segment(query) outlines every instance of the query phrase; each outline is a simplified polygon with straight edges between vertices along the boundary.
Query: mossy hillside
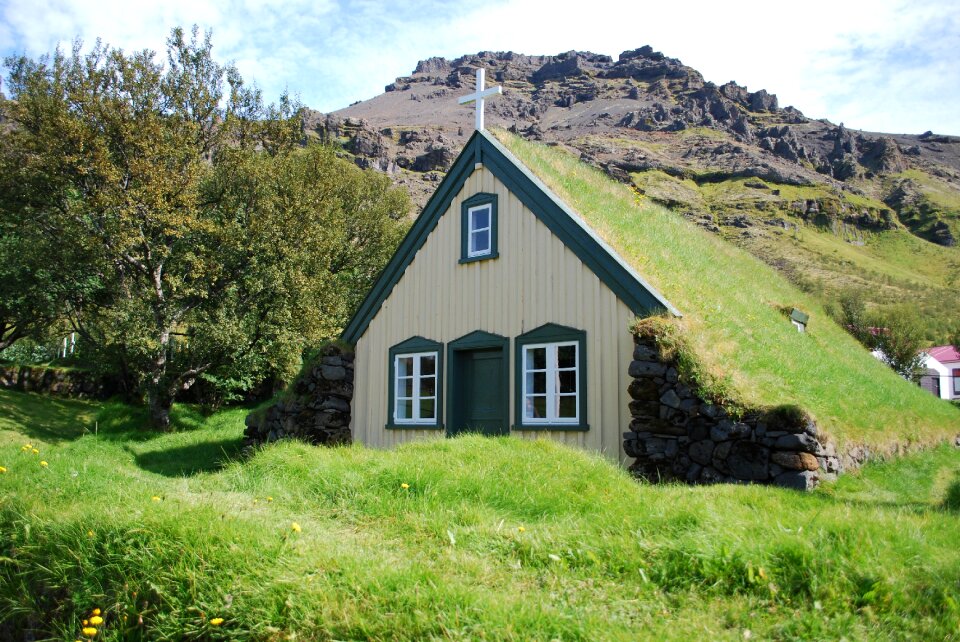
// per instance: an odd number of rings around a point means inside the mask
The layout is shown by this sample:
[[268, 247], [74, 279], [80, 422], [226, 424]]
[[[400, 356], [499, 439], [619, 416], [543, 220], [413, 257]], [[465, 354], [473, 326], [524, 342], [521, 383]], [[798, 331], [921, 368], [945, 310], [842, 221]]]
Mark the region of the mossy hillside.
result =
[[[797, 289], [773, 269], [750, 254], [702, 230], [664, 208], [637, 201], [633, 192], [568, 154], [497, 131], [503, 142], [683, 313], [682, 326], [704, 368], [715, 381], [727, 381], [741, 404], [750, 408], [794, 404], [812, 413], [821, 427], [842, 446], [860, 442], [884, 449], [896, 442], [929, 443], [953, 437], [960, 429], [960, 412], [905, 381], [873, 357], [840, 327], [830, 320], [818, 299]], [[797, 307], [812, 315], [808, 333], [798, 334], [780, 310]]]
[[[45, 397], [0, 391], [3, 425], [0, 431], [0, 504], [0, 622], [11, 639], [77, 639], [84, 618], [98, 607], [104, 619], [96, 640], [187, 639], [222, 640], [307, 639], [683, 640], [697, 638], [744, 640], [748, 630], [754, 639], [947, 639], [960, 632], [960, 555], [951, 503], [960, 475], [960, 451], [945, 447], [864, 470], [810, 494], [762, 487], [729, 486], [695, 487], [641, 485], [599, 456], [545, 441], [468, 437], [408, 445], [387, 452], [355, 447], [324, 449], [289, 441], [271, 445], [243, 461], [234, 459], [242, 441], [242, 408], [203, 418], [188, 408], [174, 407], [175, 434], [146, 432], [143, 411], [117, 404], [65, 401], [52, 412]], [[21, 451], [27, 442], [39, 453]]]
[[910, 169], [884, 179], [884, 186], [887, 192], [892, 195], [902, 186], [910, 195], [902, 205], [901, 221], [920, 236], [930, 236], [934, 225], [941, 221], [947, 225], [955, 238], [960, 238], [960, 194], [955, 186], [942, 179], [918, 169]]
[[[956, 323], [954, 310], [960, 307], [960, 291], [956, 286], [960, 277], [960, 253], [954, 248], [943, 247], [920, 238], [898, 224], [893, 229], [873, 230], [831, 221], [830, 215], [802, 218], [789, 204], [814, 200], [826, 204], [831, 211], [878, 212], [888, 207], [875, 199], [846, 192], [839, 195], [823, 187], [786, 185], [755, 179], [735, 179], [699, 184], [692, 178], [675, 177], [656, 169], [631, 174], [632, 181], [643, 198], [688, 214], [711, 218], [718, 226], [719, 234], [775, 268], [789, 280], [828, 306], [844, 294], [855, 289], [872, 308], [880, 309], [893, 305], [908, 304], [916, 308], [930, 346], [947, 342]], [[749, 217], [752, 226], [747, 234], [740, 227], [723, 225], [731, 216]]]

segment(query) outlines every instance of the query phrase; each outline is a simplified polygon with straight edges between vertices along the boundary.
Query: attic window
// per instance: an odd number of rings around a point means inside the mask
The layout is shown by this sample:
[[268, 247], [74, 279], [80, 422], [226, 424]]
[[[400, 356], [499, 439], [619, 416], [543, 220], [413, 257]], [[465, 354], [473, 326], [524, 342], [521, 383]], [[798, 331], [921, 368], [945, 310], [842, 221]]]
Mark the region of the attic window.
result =
[[498, 239], [497, 194], [478, 193], [465, 200], [462, 206], [461, 233], [461, 254], [460, 263], [467, 263], [480, 260], [498, 258]]

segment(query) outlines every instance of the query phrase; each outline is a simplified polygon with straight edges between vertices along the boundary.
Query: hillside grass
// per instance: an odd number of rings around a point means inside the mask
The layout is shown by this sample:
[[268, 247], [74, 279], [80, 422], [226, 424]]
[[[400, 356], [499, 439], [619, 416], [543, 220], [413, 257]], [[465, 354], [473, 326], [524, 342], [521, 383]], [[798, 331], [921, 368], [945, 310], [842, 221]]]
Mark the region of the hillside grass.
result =
[[[884, 450], [895, 442], [915, 444], [947, 440], [960, 432], [960, 410], [905, 381], [876, 359], [828, 316], [817, 297], [799, 290], [761, 260], [703, 230], [666, 209], [637, 198], [628, 187], [613, 181], [568, 153], [528, 141], [502, 131], [495, 132], [503, 143], [684, 314], [680, 323], [703, 366], [715, 380], [725, 382], [744, 406], [800, 405], [814, 415], [820, 426], [842, 446], [860, 442]], [[781, 310], [796, 307], [811, 315], [807, 333], [797, 333]]]
[[945, 446], [883, 465], [873, 465], [811, 494], [758, 486], [653, 486], [637, 482], [600, 457], [550, 442], [469, 436], [374, 452], [359, 446], [325, 449], [294, 442], [277, 443], [237, 460], [245, 411], [237, 408], [207, 418], [176, 407], [177, 434], [146, 433], [143, 412], [119, 404], [64, 401], [51, 410], [49, 398], [1, 390], [0, 466], [0, 636], [4, 639], [76, 639], [95, 608], [102, 610], [97, 640], [313, 640], [375, 639], [608, 640], [663, 639], [780, 639], [946, 639], [960, 634], [960, 535], [955, 527], [960, 494], [960, 451]]

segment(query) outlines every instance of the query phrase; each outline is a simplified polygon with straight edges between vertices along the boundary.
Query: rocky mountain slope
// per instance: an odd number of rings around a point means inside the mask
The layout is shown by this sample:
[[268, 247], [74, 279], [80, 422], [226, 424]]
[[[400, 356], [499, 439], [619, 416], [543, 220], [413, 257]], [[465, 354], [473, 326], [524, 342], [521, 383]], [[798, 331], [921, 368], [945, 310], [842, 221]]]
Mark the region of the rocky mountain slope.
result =
[[732, 81], [718, 86], [679, 61], [645, 47], [612, 57], [575, 51], [553, 56], [530, 56], [506, 52], [484, 52], [451, 60], [434, 58], [420, 62], [412, 74], [387, 85], [383, 94], [327, 115], [308, 111], [304, 124], [308, 135], [341, 144], [359, 165], [384, 171], [409, 190], [415, 202], [422, 206], [473, 130], [473, 110], [455, 99], [474, 90], [475, 69], [484, 67], [491, 82], [503, 84], [504, 94], [487, 102], [487, 126], [502, 126], [529, 138], [569, 147], [587, 161], [634, 187], [639, 197], [658, 201], [748, 249], [788, 273], [796, 281], [829, 297], [846, 288], [860, 289], [877, 305], [914, 302], [932, 319], [931, 341], [952, 323], [951, 316], [936, 311], [944, 296], [955, 298], [960, 271], [960, 137], [936, 134], [906, 135], [863, 132], [808, 117], [793, 107], [780, 107], [776, 96], [762, 89], [752, 92]]

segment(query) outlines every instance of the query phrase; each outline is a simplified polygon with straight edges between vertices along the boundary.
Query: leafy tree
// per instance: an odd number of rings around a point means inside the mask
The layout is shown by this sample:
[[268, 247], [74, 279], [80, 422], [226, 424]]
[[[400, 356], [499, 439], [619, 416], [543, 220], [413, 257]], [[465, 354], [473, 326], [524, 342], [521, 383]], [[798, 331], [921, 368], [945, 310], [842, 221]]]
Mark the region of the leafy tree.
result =
[[912, 382], [917, 383], [923, 373], [923, 360], [920, 352], [927, 344], [921, 319], [915, 309], [909, 306], [898, 306], [881, 313], [876, 320], [878, 331], [875, 337], [875, 348], [882, 352], [885, 361], [899, 374]]
[[408, 205], [406, 195], [391, 188], [386, 178], [359, 170], [323, 147], [300, 148], [302, 131], [298, 105], [283, 96], [278, 105], [265, 106], [258, 91], [245, 87], [235, 68], [214, 62], [209, 32], [201, 39], [195, 26], [190, 37], [175, 28], [167, 42], [167, 64], [158, 63], [150, 50], [128, 54], [98, 43], [84, 56], [77, 42], [69, 56], [58, 50], [52, 57], [7, 59], [11, 99], [4, 104], [4, 115], [12, 122], [3, 148], [2, 209], [20, 219], [40, 255], [56, 261], [64, 286], [65, 316], [102, 361], [137, 386], [148, 401], [153, 426], [168, 427], [170, 407], [178, 392], [190, 388], [200, 377], [241, 386], [272, 371], [292, 370], [304, 345], [334, 335], [398, 241]]

